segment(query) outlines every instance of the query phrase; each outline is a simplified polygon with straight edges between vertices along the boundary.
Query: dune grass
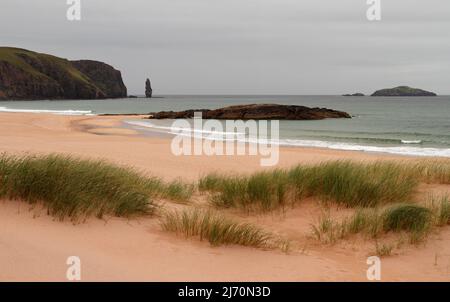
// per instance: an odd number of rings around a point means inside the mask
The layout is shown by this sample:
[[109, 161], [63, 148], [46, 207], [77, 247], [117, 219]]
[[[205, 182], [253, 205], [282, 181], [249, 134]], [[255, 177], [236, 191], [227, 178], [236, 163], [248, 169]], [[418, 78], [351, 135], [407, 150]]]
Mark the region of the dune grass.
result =
[[316, 239], [324, 243], [330, 244], [334, 243], [345, 236], [344, 232], [344, 228], [337, 222], [333, 220], [329, 212], [322, 214], [319, 218], [318, 223], [311, 226], [313, 235]]
[[445, 226], [450, 224], [450, 199], [448, 195], [444, 195], [442, 196], [431, 196], [429, 206], [433, 212], [435, 216], [436, 221], [435, 222], [436, 225], [441, 226]]
[[164, 196], [172, 198], [185, 198], [179, 189], [175, 190], [169, 185], [156, 178], [145, 177], [131, 169], [113, 165], [103, 161], [78, 159], [73, 157], [60, 155], [28, 156], [19, 157], [2, 154], [0, 158], [0, 198], [22, 200], [31, 204], [42, 203], [48, 210], [49, 214], [62, 220], [68, 217], [74, 221], [91, 216], [101, 217], [108, 215], [123, 217], [152, 214], [156, 207], [151, 197]]
[[375, 254], [380, 257], [384, 257], [391, 256], [394, 249], [395, 248], [393, 244], [379, 243], [377, 240], [375, 243]]
[[450, 184], [450, 161], [443, 159], [424, 159], [426, 160], [421, 160], [414, 163], [404, 164], [409, 169], [411, 173], [419, 177], [421, 181], [426, 183], [445, 184]]
[[181, 180], [175, 180], [168, 182], [163, 181], [162, 179], [155, 177], [148, 177], [147, 180], [149, 188], [149, 192], [150, 196], [154, 198], [165, 199], [181, 203], [188, 203], [193, 194], [195, 190], [195, 186], [192, 184], [186, 183]]
[[399, 204], [394, 206], [387, 209], [386, 210], [383, 215], [383, 228], [385, 232], [394, 231], [394, 232], [405, 231], [416, 233], [423, 233], [427, 231], [431, 226], [432, 222], [433, 214], [431, 210], [425, 207], [417, 205], [411, 204]]
[[335, 162], [329, 162], [310, 167], [303, 167], [299, 166], [293, 169], [289, 172], [297, 190], [301, 195], [316, 196], [326, 200], [330, 200], [348, 207], [372, 207], [384, 204], [408, 200], [412, 195], [418, 183], [417, 179], [405, 171], [401, 165], [389, 162], [361, 163], [346, 161], [339, 161]]
[[228, 176], [216, 174], [210, 174], [200, 179], [199, 184], [199, 190], [203, 192], [207, 191], [212, 192], [212, 201], [215, 205], [223, 207], [238, 207], [248, 209], [255, 209], [259, 208], [263, 210], [269, 210], [283, 206], [290, 202], [288, 196], [291, 190], [286, 171], [280, 170], [275, 170], [268, 172], [260, 172], [247, 176]]
[[318, 222], [312, 226], [312, 232], [315, 238], [325, 243], [334, 243], [340, 239], [344, 239], [351, 235], [360, 233], [368, 235], [375, 239], [390, 232], [397, 233], [405, 233], [409, 234], [411, 243], [416, 243], [421, 242], [434, 227], [441, 227], [450, 224], [450, 204], [448, 196], [443, 196], [439, 198], [432, 197], [431, 202], [427, 202], [427, 205], [420, 205], [409, 203], [405, 203], [395, 204], [383, 209], [359, 209], [352, 215], [340, 221], [334, 220], [328, 212], [321, 216]]
[[195, 209], [190, 210], [165, 212], [161, 219], [161, 226], [163, 230], [190, 237], [198, 237], [202, 240], [207, 240], [212, 246], [227, 245], [231, 244], [261, 248], [275, 248], [275, 237], [269, 233], [253, 225], [246, 223], [240, 223], [212, 212]]
[[316, 197], [343, 205], [347, 207], [373, 207], [383, 204], [406, 201], [410, 199], [419, 182], [418, 177], [403, 165], [389, 162], [363, 163], [344, 161], [334, 161], [312, 166], [298, 166], [285, 170], [275, 170], [255, 173], [248, 176], [242, 175], [231, 175], [209, 174], [199, 180], [199, 188], [200, 192], [209, 192], [213, 203], [218, 206], [251, 209], [270, 210], [294, 204], [298, 201], [308, 197]]

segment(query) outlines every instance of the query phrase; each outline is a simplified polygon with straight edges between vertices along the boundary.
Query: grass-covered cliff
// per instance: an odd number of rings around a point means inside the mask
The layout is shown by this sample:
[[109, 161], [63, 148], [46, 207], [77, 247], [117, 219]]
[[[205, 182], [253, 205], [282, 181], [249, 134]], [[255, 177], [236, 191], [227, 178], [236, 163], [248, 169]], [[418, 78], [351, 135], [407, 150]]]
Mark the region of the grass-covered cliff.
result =
[[80, 61], [72, 61], [47, 54], [39, 53], [23, 49], [4, 47], [0, 47], [0, 99], [24, 100], [55, 99], [92, 99], [115, 98], [126, 97], [127, 91], [122, 79], [120, 71], [102, 62], [84, 60]]

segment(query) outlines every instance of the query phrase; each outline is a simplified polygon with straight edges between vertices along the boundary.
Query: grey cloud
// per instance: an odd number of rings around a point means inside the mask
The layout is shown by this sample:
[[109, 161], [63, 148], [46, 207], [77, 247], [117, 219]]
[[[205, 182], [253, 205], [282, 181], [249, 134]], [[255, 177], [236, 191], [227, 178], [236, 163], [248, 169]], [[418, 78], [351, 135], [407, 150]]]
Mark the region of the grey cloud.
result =
[[450, 68], [448, 57], [450, 50], [450, 3], [446, 0], [382, 0], [383, 19], [379, 22], [368, 22], [365, 17], [367, 6], [364, 0], [131, 0], [82, 0], [82, 22], [69, 22], [64, 18], [67, 6], [63, 0], [2, 0], [0, 6], [0, 44], [18, 46], [70, 58], [88, 58], [106, 61], [122, 71], [130, 93], [143, 93], [143, 81], [150, 75], [157, 94], [183, 93], [218, 94], [338, 94], [356, 91], [371, 92], [376, 89], [399, 84], [407, 84], [437, 91], [442, 94], [450, 94], [450, 86], [447, 79]]

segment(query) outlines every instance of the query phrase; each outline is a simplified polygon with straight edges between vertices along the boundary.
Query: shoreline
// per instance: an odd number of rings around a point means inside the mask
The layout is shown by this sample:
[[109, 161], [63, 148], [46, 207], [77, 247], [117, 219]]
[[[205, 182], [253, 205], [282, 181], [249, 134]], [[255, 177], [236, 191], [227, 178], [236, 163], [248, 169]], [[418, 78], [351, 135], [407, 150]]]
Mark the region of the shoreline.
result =
[[[275, 140], [268, 139], [271, 145], [277, 145], [281, 148], [309, 148], [336, 151], [361, 152], [363, 153], [402, 156], [406, 157], [429, 158], [442, 158], [440, 159], [450, 158], [450, 149], [446, 148], [429, 146], [423, 147], [416, 147], [423, 143], [419, 141], [398, 140], [402, 143], [399, 146], [381, 145], [356, 144], [343, 141], [331, 141], [315, 139], [305, 139], [279, 138]], [[126, 120], [130, 115], [100, 115], [103, 116], [108, 116], [123, 117], [121, 127], [137, 130], [144, 136], [149, 138], [158, 137], [163, 137], [172, 138], [176, 135], [169, 132], [169, 126], [162, 126], [151, 123], [155, 119], [147, 119], [148, 115], [131, 114], [131, 116], [141, 117], [143, 121], [137, 120]], [[204, 129], [196, 129], [196, 132], [203, 133], [203, 139], [213, 141], [223, 141], [225, 140], [208, 139], [209, 131], [203, 132]], [[250, 141], [246, 137], [245, 142], [247, 144], [265, 145], [265, 143]], [[187, 119], [189, 122], [193, 119]], [[222, 130], [217, 132], [220, 134]], [[195, 138], [195, 134], [191, 137]], [[146, 121], [149, 124], [145, 125]]]
[[[432, 158], [443, 159], [450, 158], [450, 154], [440, 155], [431, 155], [422, 153], [427, 151], [432, 152], [443, 152], [450, 151], [450, 149], [434, 147], [413, 147], [420, 143], [410, 142], [405, 142], [401, 139], [402, 145], [400, 146], [385, 146], [363, 145], [358, 145], [346, 142], [297, 139], [282, 138], [277, 141], [271, 141], [271, 144], [287, 149], [291, 148], [327, 150], [334, 151], [355, 152], [379, 155], [398, 156], [408, 158]], [[123, 117], [121, 124], [117, 125], [127, 129], [131, 129], [136, 130], [146, 137], [151, 139], [155, 137], [171, 139], [176, 135], [158, 129], [167, 128], [155, 125], [153, 126], [139, 125], [133, 120], [127, 120], [128, 115], [122, 115], [104, 115], [107, 116]], [[149, 115], [141, 115], [137, 114], [132, 116], [140, 117], [144, 120], [152, 121], [152, 119], [146, 119]], [[246, 140], [245, 144], [254, 144], [259, 145], [259, 142], [250, 142]], [[401, 151], [402, 148], [407, 148], [411, 149], [409, 153], [406, 151]], [[208, 140], [207, 136], [209, 132], [204, 133], [203, 139]], [[417, 154], [410, 153], [412, 149], [416, 149]], [[297, 141], [297, 145], [294, 143], [289, 143], [286, 141]], [[224, 141], [222, 140], [210, 139], [210, 141]], [[202, 131], [202, 129], [198, 129], [197, 131]], [[319, 146], [321, 145], [329, 145], [327, 146]]]
[[[335, 102], [336, 98], [303, 97], [300, 103], [308, 107], [334, 108], [350, 113], [356, 118], [348, 121], [341, 121], [329, 120], [317, 125], [306, 123], [295, 124], [289, 123], [281, 123], [280, 139], [273, 140], [275, 144], [279, 144], [283, 147], [320, 148], [335, 150], [369, 152], [382, 153], [407, 156], [450, 158], [450, 136], [446, 133], [445, 118], [447, 99], [440, 100], [432, 111], [437, 119], [429, 119], [425, 110], [414, 101], [409, 99], [398, 101], [381, 102], [381, 108], [378, 104], [367, 102], [356, 102], [350, 98]], [[254, 99], [243, 100], [238, 98], [232, 99], [198, 99], [187, 96], [171, 99], [167, 102], [133, 102], [128, 105], [125, 100], [106, 102], [87, 102], [80, 100], [84, 105], [74, 104], [69, 106], [30, 104], [27, 110], [39, 113], [41, 108], [53, 108], [54, 113], [80, 114], [85, 110], [89, 109], [91, 113], [95, 113], [102, 117], [128, 117], [132, 119], [141, 115], [135, 115], [141, 111], [146, 117], [150, 112], [166, 112], [172, 110], [184, 110], [189, 109], [189, 105], [181, 101], [185, 99], [196, 108], [213, 108], [227, 106], [240, 106], [245, 103], [252, 103]], [[416, 108], [419, 119], [407, 121], [400, 112], [395, 111], [404, 104]], [[284, 98], [280, 97], [277, 103], [289, 105], [296, 104], [298, 99]], [[255, 103], [261, 104], [274, 102], [271, 98], [263, 97]], [[384, 107], [393, 109], [381, 115], [379, 109]], [[11, 108], [22, 107], [9, 104]], [[367, 116], [363, 120], [356, 117]], [[9, 109], [20, 111], [24, 109]], [[403, 117], [397, 120], [397, 116]], [[170, 126], [170, 121], [166, 124]]]
[[92, 116], [68, 116], [48, 114], [20, 113], [0, 113], [0, 134], [3, 138], [2, 152], [20, 153], [57, 153], [70, 154], [83, 157], [104, 158], [116, 163], [135, 167], [162, 177], [175, 179], [181, 177], [194, 180], [208, 172], [216, 171], [248, 173], [264, 169], [289, 167], [301, 163], [316, 163], [329, 160], [343, 160], [347, 159], [375, 161], [380, 160], [405, 160], [416, 159], [420, 157], [353, 151], [333, 150], [325, 148], [280, 147], [280, 159], [278, 165], [273, 167], [261, 168], [259, 164], [261, 157], [248, 155], [238, 156], [176, 156], [171, 154], [170, 145], [170, 138], [152, 137], [143, 137], [139, 132], [124, 128], [121, 124], [127, 116], [110, 116], [106, 117]]

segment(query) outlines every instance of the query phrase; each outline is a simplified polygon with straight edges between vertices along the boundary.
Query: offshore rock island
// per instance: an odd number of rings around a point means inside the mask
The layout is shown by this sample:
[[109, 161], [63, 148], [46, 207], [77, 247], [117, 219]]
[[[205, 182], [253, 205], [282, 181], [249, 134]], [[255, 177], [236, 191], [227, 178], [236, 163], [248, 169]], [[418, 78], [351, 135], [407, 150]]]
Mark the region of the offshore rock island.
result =
[[251, 104], [249, 105], [241, 105], [231, 106], [213, 110], [209, 109], [189, 110], [176, 112], [172, 111], [165, 111], [154, 113], [150, 113], [150, 119], [178, 119], [193, 118], [195, 112], [202, 112], [202, 118], [207, 119], [230, 120], [235, 119], [246, 120], [250, 119], [259, 120], [319, 120], [329, 118], [351, 118], [350, 114], [340, 111], [324, 108], [311, 108], [303, 106], [291, 105], [267, 104]]
[[0, 100], [31, 100], [54, 99], [93, 99], [122, 98], [127, 96], [127, 89], [122, 79], [121, 72], [115, 69], [111, 66], [102, 62], [87, 60], [71, 61], [50, 55], [17, 48], [4, 47], [0, 47]]
[[437, 94], [433, 92], [426, 91], [421, 89], [413, 88], [406, 86], [400, 86], [393, 88], [389, 89], [385, 89], [379, 90], [373, 93], [371, 96], [384, 96], [388, 97], [393, 96], [406, 97], [410, 97], [431, 96], [437, 96]]
[[350, 97], [363, 97], [366, 95], [362, 93], [354, 93], [352, 94], [344, 94], [341, 96]]

